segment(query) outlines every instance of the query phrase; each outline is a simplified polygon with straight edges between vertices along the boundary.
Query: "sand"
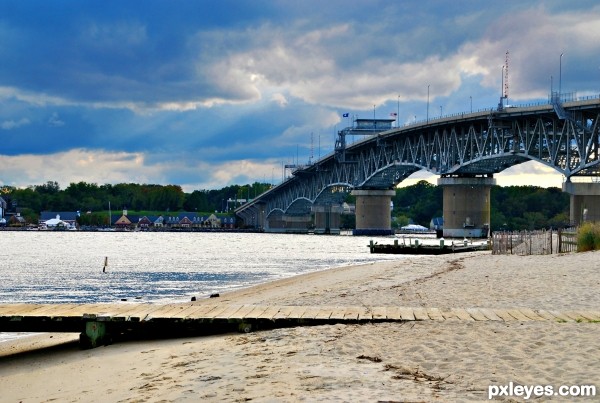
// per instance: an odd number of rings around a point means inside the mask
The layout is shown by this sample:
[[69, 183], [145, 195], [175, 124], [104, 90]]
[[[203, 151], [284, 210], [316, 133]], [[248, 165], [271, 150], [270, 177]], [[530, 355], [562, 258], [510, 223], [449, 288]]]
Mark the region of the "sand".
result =
[[[421, 402], [487, 401], [489, 385], [563, 385], [600, 384], [600, 323], [520, 322], [470, 322], [449, 320], [394, 323], [333, 325], [282, 329], [170, 340], [124, 342], [91, 350], [79, 350], [74, 342], [46, 350], [38, 347], [51, 344], [50, 336], [61, 342], [77, 339], [76, 335], [38, 335], [37, 348], [28, 353], [5, 355], [32, 348], [24, 340], [0, 350], [0, 397], [1, 402], [75, 402], [250, 401], [267, 402], [324, 401], [388, 401]], [[287, 305], [358, 305], [375, 306], [525, 308], [553, 310], [600, 310], [600, 252], [545, 256], [498, 256], [481, 252], [447, 256], [417, 256], [366, 265], [333, 269], [278, 281], [222, 295], [218, 302]], [[543, 397], [533, 401], [598, 401], [600, 397]], [[525, 401], [517, 397], [501, 397], [505, 401]], [[214, 303], [215, 299], [204, 299], [197, 303]]]

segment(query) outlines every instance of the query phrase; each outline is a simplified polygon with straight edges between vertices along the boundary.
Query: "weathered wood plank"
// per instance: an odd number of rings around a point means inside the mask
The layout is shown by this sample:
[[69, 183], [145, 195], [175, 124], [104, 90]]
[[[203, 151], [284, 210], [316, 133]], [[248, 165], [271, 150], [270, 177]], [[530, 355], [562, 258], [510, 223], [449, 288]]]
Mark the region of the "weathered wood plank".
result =
[[331, 312], [330, 319], [335, 320], [343, 320], [345, 315], [346, 315], [346, 307], [341, 307], [337, 306], [335, 307], [331, 307]]
[[506, 321], [513, 321], [516, 319], [508, 313], [507, 310], [503, 309], [493, 309], [493, 312], [503, 320]]
[[596, 312], [584, 310], [580, 311], [577, 311], [577, 312], [588, 320], [593, 321], [599, 321], [600, 319], [600, 312]]
[[417, 320], [416, 319], [414, 313], [413, 308], [407, 308], [399, 307], [399, 312], [402, 320], [411, 321]]
[[576, 321], [584, 321], [588, 319], [584, 317], [578, 312], [570, 310], [566, 310], [568, 311], [561, 311], [562, 314], [567, 316]]
[[256, 319], [262, 315], [268, 308], [268, 306], [260, 305], [256, 305], [250, 312], [245, 315], [245, 319]]
[[265, 319], [272, 320], [274, 316], [275, 315], [279, 312], [280, 308], [281, 307], [273, 306], [269, 306], [262, 314], [257, 317], [257, 319]]
[[452, 321], [456, 320], [460, 320], [460, 318], [449, 308], [443, 308], [445, 309], [440, 309], [440, 311], [445, 320], [449, 320]]
[[227, 319], [238, 312], [244, 305], [224, 305], [215, 309], [209, 314], [206, 315], [211, 319]]
[[314, 319], [325, 320], [331, 319], [330, 318], [332, 312], [330, 307], [321, 307], [321, 308], [317, 314], [315, 315]]
[[402, 313], [399, 306], [389, 306], [387, 307], [386, 308], [386, 315], [388, 320], [402, 320]]
[[301, 319], [303, 313], [306, 311], [307, 307], [308, 306], [294, 306], [288, 316], [289, 319]]
[[223, 307], [220, 305], [199, 305], [197, 309], [193, 311], [188, 313], [187, 319], [196, 320], [201, 320], [206, 319], [215, 311]]
[[372, 319], [375, 320], [383, 320], [387, 319], [386, 308], [387, 307], [373, 307], [372, 310]]
[[520, 321], [528, 321], [532, 320], [530, 318], [526, 316], [517, 309], [507, 309], [508, 314]]
[[415, 318], [415, 320], [421, 321], [426, 320], [430, 320], [429, 316], [427, 313], [427, 312], [426, 308], [420, 307], [418, 307], [413, 309], [413, 313]]
[[494, 313], [494, 311], [490, 309], [484, 308], [478, 308], [478, 309], [484, 316], [488, 318], [488, 320], [495, 321], [503, 321], [503, 319]]
[[489, 319], [477, 308], [466, 308], [467, 313], [475, 320], [478, 321], [488, 321]]
[[559, 319], [546, 310], [538, 309], [537, 309], [533, 311], [539, 316], [549, 321], [555, 321]]
[[461, 320], [468, 321], [472, 321], [476, 320], [464, 309], [458, 308], [452, 308], [451, 311]]
[[548, 312], [557, 318], [557, 321], [564, 321], [569, 322], [573, 321], [573, 319], [567, 315], [564, 314], [564, 313], [553, 310], [549, 310]]
[[247, 316], [254, 310], [255, 306], [254, 305], [250, 305], [244, 304], [241, 309], [234, 314], [230, 316], [230, 319], [246, 319]]
[[440, 309], [438, 308], [427, 308], [427, 313], [431, 320], [440, 321], [444, 321], [445, 319]]
[[276, 320], [281, 319], [287, 319], [294, 308], [293, 306], [281, 306], [279, 310], [273, 317], [272, 319]]
[[519, 308], [518, 311], [520, 311], [520, 312], [531, 320], [540, 321], [546, 320], [545, 318], [535, 313], [536, 312], [529, 308]]
[[321, 308], [322, 307], [316, 306], [308, 306], [305, 311], [300, 318], [305, 319], [314, 319], [316, 315], [320, 312]]

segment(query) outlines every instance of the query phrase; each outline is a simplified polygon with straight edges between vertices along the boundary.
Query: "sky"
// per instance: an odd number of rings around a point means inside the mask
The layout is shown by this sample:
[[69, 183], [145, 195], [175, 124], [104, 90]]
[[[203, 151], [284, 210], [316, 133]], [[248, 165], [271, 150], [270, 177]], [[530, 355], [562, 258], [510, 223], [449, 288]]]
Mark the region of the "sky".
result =
[[[63, 188], [81, 181], [100, 184], [133, 183], [180, 185], [186, 192], [259, 182], [279, 183], [285, 173], [282, 165], [312, 161], [333, 151], [336, 132], [349, 125], [344, 113], [361, 118], [386, 118], [397, 112], [399, 125], [426, 118], [428, 86], [430, 116], [495, 107], [501, 95], [504, 59], [509, 51], [509, 104], [516, 104], [547, 100], [551, 88], [583, 95], [600, 94], [600, 5], [597, 0], [559, 1], [490, 1], [338, 0], [247, 0], [161, 1], [85, 0], [0, 0], [0, 186], [24, 187], [55, 181]], [[540, 164], [527, 162], [495, 175], [500, 185], [561, 186], [563, 176]], [[401, 185], [436, 178], [423, 171], [416, 173]]]

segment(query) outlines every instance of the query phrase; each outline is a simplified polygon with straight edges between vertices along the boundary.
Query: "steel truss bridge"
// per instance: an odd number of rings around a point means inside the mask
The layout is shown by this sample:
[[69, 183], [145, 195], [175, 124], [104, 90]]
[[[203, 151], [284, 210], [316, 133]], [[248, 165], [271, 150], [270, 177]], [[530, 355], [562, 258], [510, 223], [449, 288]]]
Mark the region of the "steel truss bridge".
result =
[[290, 178], [235, 210], [248, 226], [261, 226], [259, 216], [266, 220], [271, 214], [306, 215], [313, 205], [340, 204], [348, 192], [354, 189], [391, 189], [415, 172], [424, 170], [443, 177], [464, 177], [491, 176], [515, 165], [528, 161], [536, 161], [553, 168], [569, 179], [575, 176], [598, 176], [600, 172], [600, 96], [561, 102], [557, 94], [553, 94], [548, 103], [530, 106], [504, 107], [471, 113], [456, 114], [385, 131], [372, 133], [349, 145], [346, 144], [346, 136], [358, 134], [352, 127], [339, 132], [334, 152], [310, 165], [296, 169]]

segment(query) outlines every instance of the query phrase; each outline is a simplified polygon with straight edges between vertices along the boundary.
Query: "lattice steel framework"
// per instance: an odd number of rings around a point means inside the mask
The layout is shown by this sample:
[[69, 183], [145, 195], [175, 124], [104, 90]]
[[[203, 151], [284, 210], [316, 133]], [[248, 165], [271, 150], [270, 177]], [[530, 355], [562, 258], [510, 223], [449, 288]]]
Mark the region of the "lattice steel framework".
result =
[[562, 105], [555, 103], [531, 107], [508, 108], [501, 111], [492, 110], [443, 118], [380, 133], [341, 149], [310, 166], [294, 171], [294, 176], [259, 197], [252, 202], [237, 209], [236, 213], [245, 220], [260, 209], [266, 215], [276, 211], [291, 215], [306, 214], [312, 204], [340, 203], [351, 189], [391, 189], [416, 171], [424, 170], [443, 176], [465, 176], [492, 175], [512, 166], [531, 160], [550, 166], [568, 178], [575, 176], [600, 176], [600, 98], [566, 103]]

